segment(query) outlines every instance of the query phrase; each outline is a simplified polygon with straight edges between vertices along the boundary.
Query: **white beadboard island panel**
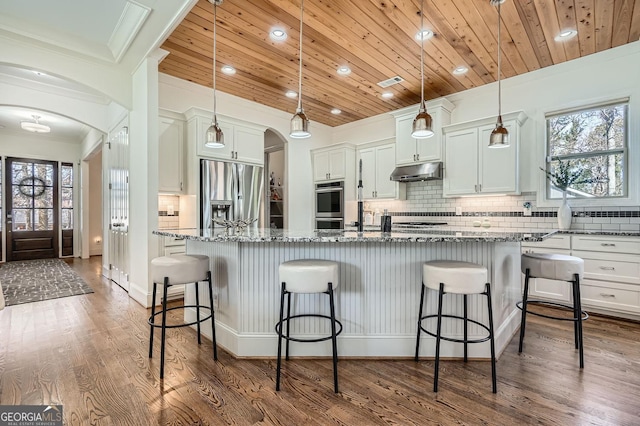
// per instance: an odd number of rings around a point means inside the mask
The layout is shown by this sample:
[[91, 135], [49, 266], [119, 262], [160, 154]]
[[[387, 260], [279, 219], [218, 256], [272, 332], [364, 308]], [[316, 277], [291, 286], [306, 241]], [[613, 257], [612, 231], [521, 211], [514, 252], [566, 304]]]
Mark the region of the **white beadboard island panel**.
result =
[[[313, 258], [334, 260], [340, 263], [340, 282], [336, 294], [337, 314], [344, 327], [338, 343], [339, 355], [345, 357], [412, 357], [415, 349], [422, 262], [439, 259], [471, 261], [488, 267], [492, 290], [497, 352], [501, 353], [519, 326], [520, 315], [514, 304], [520, 299], [520, 240], [530, 238], [546, 238], [546, 233], [501, 236], [497, 231], [478, 233], [472, 238], [442, 238], [412, 235], [412, 239], [376, 236], [370, 238], [322, 240], [301, 237], [285, 241], [276, 239], [208, 238], [184, 235], [187, 239], [187, 253], [204, 254], [210, 256], [217, 304], [216, 327], [218, 343], [238, 357], [275, 357], [278, 339], [273, 328], [279, 315], [280, 287], [278, 280], [278, 267], [281, 262], [294, 259]], [[292, 313], [328, 313], [328, 299], [325, 294], [313, 295], [294, 295]], [[315, 318], [299, 320], [292, 328], [292, 334], [309, 337], [327, 334], [330, 325]], [[330, 342], [303, 344], [292, 342], [291, 356], [331, 356]], [[472, 294], [469, 298], [469, 317], [487, 323], [486, 298]], [[443, 312], [460, 314], [462, 310], [462, 296], [447, 295]], [[442, 357], [462, 358], [463, 345], [442, 341]], [[474, 358], [490, 358], [489, 343], [469, 345], [469, 355]], [[450, 335], [463, 336], [462, 322], [444, 319], [444, 332]], [[435, 338], [424, 336], [421, 345], [420, 356], [433, 357]], [[436, 313], [436, 292], [428, 291], [424, 313]], [[194, 300], [193, 287], [188, 287], [184, 301], [189, 304]], [[479, 327], [470, 324], [469, 332], [471, 336], [483, 335]], [[185, 315], [190, 322], [196, 312], [190, 311]], [[202, 331], [211, 336], [209, 324]]]

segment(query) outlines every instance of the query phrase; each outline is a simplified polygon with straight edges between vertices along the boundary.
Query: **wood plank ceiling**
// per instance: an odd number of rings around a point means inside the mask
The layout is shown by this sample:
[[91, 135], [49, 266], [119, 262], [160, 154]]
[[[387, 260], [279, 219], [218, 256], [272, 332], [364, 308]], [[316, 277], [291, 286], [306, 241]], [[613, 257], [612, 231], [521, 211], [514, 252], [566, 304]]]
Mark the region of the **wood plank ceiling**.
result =
[[[420, 25], [420, 0], [306, 0], [303, 22], [303, 107], [311, 121], [336, 126], [418, 103], [420, 99], [420, 43], [415, 37]], [[639, 40], [640, 35], [640, 0], [508, 0], [502, 4], [502, 77], [507, 78]], [[297, 100], [285, 97], [285, 91], [298, 89], [298, 53], [300, 0], [226, 0], [218, 7], [217, 50], [217, 90], [292, 113], [296, 110]], [[425, 98], [432, 99], [497, 81], [497, 9], [486, 0], [424, 0], [424, 26], [435, 34], [424, 42]], [[213, 5], [206, 0], [200, 0], [161, 47], [171, 53], [159, 64], [161, 72], [212, 88]], [[576, 29], [578, 35], [561, 43], [553, 40], [564, 29]], [[274, 27], [284, 29], [289, 36], [283, 41], [273, 41], [268, 35]], [[384, 89], [375, 83], [397, 75], [403, 78], [403, 82]], [[220, 72], [220, 66], [229, 64], [236, 68], [237, 74], [229, 76]], [[342, 65], [350, 66], [352, 73], [341, 77], [335, 71]], [[466, 74], [454, 75], [451, 71], [462, 65], [468, 67]], [[385, 90], [394, 93], [392, 98], [384, 99], [380, 96]], [[336, 116], [329, 111], [336, 107], [343, 112]]]

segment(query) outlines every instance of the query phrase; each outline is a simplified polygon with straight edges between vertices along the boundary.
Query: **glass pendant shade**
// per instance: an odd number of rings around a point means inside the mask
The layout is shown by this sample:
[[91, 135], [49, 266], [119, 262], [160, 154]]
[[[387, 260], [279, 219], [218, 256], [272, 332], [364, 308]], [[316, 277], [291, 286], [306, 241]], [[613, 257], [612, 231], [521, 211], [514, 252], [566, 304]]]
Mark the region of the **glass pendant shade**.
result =
[[290, 137], [298, 139], [309, 138], [311, 135], [309, 131], [309, 121], [303, 110], [301, 108], [296, 110], [296, 114], [292, 117], [290, 125]]
[[225, 146], [224, 135], [216, 120], [214, 120], [209, 128], [207, 129], [205, 142], [205, 146], [211, 148], [221, 148]]
[[499, 118], [497, 124], [493, 131], [491, 132], [489, 144], [489, 148], [501, 148], [509, 146], [509, 135], [507, 129], [503, 125], [501, 116]]
[[432, 129], [432, 117], [427, 113], [426, 108], [420, 108], [419, 112], [413, 122], [412, 131], [412, 137], [419, 139], [423, 139], [433, 137], [434, 133]]

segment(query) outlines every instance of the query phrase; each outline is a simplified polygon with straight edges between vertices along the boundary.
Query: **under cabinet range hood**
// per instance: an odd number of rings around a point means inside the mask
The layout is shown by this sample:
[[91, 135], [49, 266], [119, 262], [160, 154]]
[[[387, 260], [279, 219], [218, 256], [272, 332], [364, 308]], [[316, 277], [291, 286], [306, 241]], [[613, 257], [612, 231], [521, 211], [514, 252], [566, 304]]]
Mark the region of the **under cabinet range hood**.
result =
[[428, 163], [406, 166], [396, 167], [390, 176], [390, 180], [394, 181], [403, 182], [425, 181], [430, 180], [442, 180], [442, 162], [431, 162], [433, 163]]

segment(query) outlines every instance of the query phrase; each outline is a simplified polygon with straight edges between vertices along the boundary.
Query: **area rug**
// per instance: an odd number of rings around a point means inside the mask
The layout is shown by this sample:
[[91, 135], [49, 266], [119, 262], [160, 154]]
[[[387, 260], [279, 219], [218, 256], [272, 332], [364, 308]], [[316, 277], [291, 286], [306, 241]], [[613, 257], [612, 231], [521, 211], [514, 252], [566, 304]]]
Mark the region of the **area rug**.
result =
[[33, 260], [8, 262], [0, 266], [0, 281], [5, 300], [7, 306], [84, 294], [93, 293], [93, 291], [83, 279], [66, 263], [60, 259], [43, 259], [41, 260]]

